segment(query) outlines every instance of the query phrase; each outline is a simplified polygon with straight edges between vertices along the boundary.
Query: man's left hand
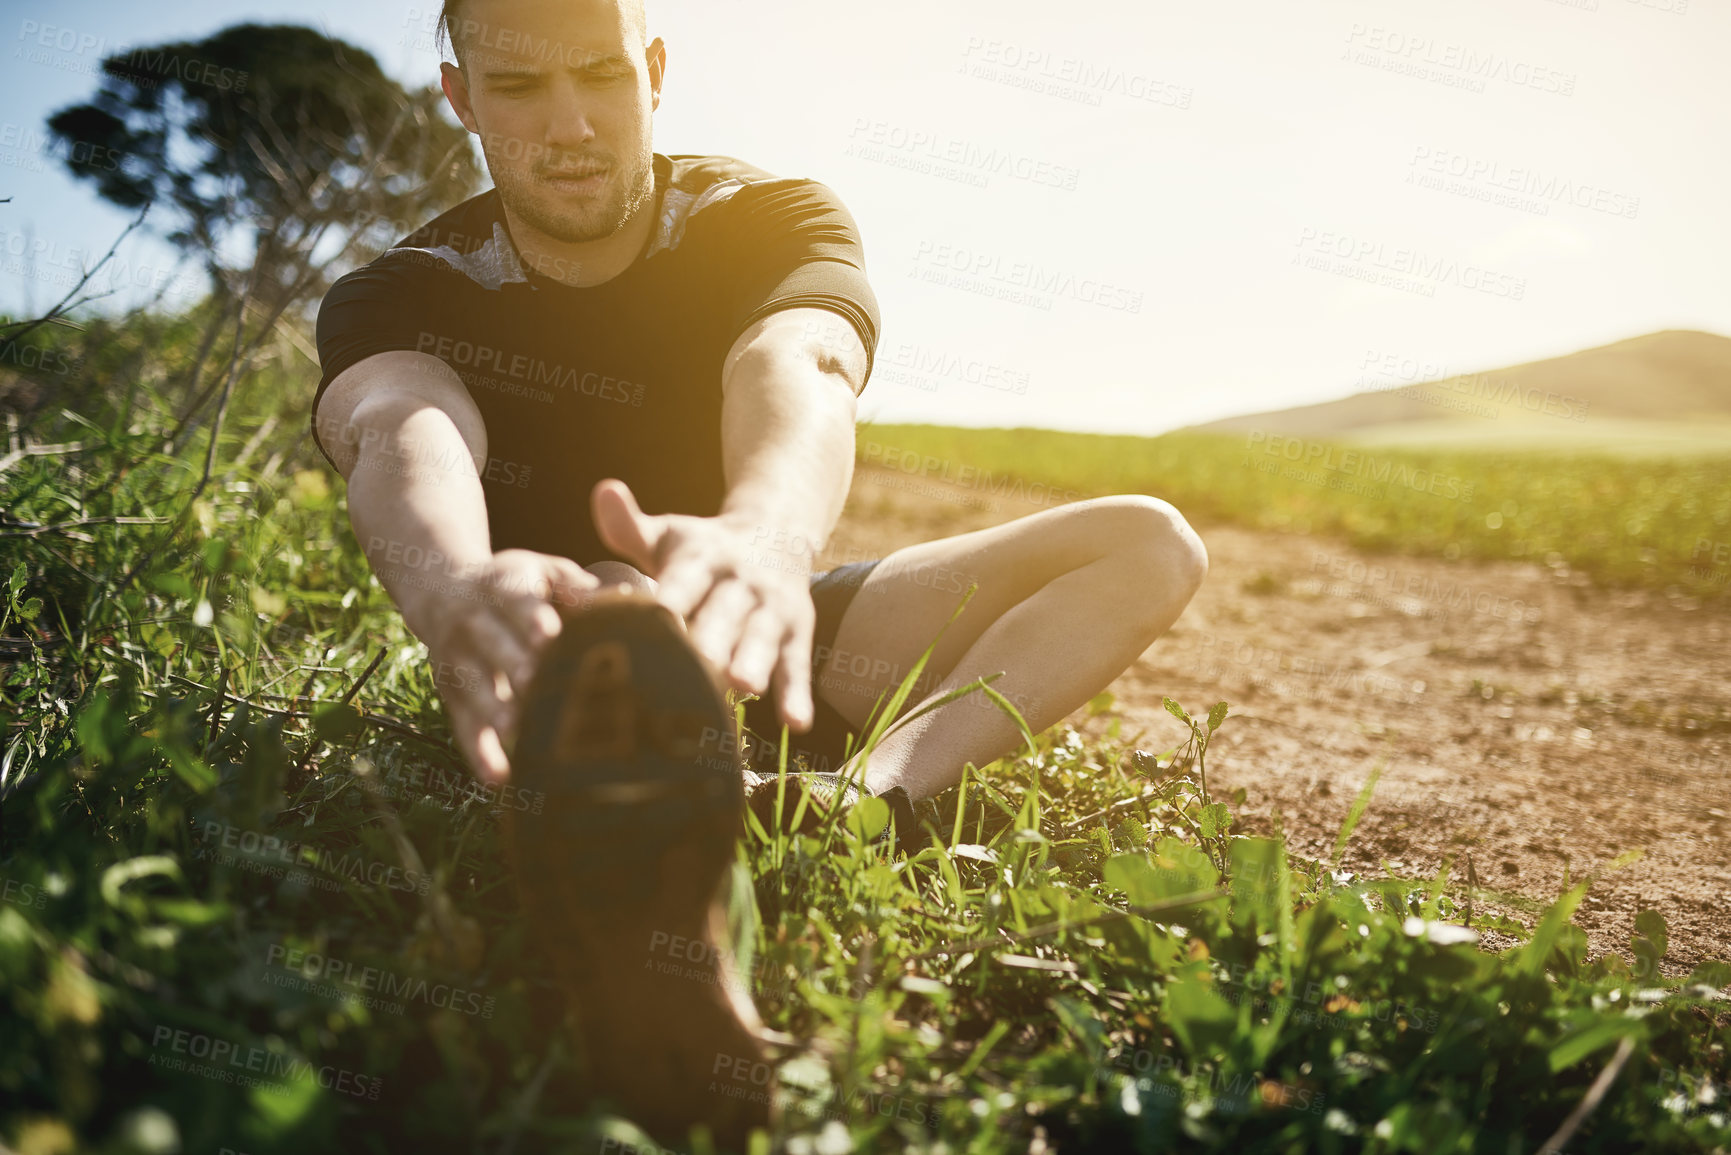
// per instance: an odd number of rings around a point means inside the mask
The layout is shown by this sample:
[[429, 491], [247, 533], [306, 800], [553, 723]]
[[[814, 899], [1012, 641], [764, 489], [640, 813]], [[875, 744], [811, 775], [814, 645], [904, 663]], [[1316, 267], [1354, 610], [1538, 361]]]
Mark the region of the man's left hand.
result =
[[685, 620], [689, 639], [728, 679], [733, 688], [762, 696], [773, 685], [781, 718], [795, 733], [808, 731], [814, 718], [810, 677], [815, 611], [809, 589], [811, 553], [773, 551], [759, 546], [767, 531], [724, 516], [645, 515], [625, 482], [609, 478], [597, 483], [592, 495], [593, 519], [602, 542], [658, 583], [657, 598]]

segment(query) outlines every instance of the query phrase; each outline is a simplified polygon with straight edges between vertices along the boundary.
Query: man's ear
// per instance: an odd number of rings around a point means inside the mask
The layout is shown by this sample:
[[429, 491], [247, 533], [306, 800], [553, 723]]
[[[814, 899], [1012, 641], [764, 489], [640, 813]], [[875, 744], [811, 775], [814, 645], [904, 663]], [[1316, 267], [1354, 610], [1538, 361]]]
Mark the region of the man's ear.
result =
[[479, 128], [473, 112], [466, 76], [459, 67], [447, 62], [441, 62], [441, 86], [454, 113], [465, 128], [471, 133], [479, 134]]
[[652, 93], [652, 110], [658, 109], [661, 91], [664, 81], [666, 67], [665, 44], [658, 36], [646, 49], [646, 64], [649, 70]]

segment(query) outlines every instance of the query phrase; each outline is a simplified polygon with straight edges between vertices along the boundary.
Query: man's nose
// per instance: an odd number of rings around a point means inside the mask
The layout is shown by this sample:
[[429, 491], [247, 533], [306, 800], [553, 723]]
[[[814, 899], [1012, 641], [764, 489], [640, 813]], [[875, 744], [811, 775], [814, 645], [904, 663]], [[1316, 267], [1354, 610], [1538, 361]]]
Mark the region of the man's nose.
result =
[[555, 154], [555, 162], [558, 152], [579, 150], [595, 139], [596, 135], [590, 116], [589, 105], [578, 85], [568, 78], [562, 78], [552, 86], [552, 100], [545, 135], [546, 144]]

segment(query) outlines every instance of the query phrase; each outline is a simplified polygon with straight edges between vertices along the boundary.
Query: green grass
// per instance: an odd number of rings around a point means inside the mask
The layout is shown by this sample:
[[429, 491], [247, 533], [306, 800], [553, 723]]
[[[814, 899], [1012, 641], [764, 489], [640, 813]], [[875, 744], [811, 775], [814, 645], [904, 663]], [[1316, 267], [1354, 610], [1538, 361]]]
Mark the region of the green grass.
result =
[[1153, 438], [1067, 433], [1043, 430], [881, 425], [861, 429], [858, 457], [976, 498], [1027, 491], [1030, 482], [1081, 495], [1136, 491], [1167, 499], [1198, 522], [1221, 521], [1276, 531], [1342, 536], [1359, 547], [1378, 552], [1463, 559], [1512, 559], [1531, 562], [1565, 574], [1579, 571], [1608, 586], [1665, 589], [1710, 601], [1731, 597], [1731, 446], [1719, 455], [1633, 458], [1609, 452], [1419, 450], [1280, 441], [1270, 436], [1182, 433]]
[[[195, 502], [205, 440], [167, 458], [154, 375], [124, 407], [38, 418], [43, 443], [83, 442], [78, 451], [22, 459], [2, 476], [0, 684], [4, 777], [0, 830], [0, 1139], [18, 1152], [617, 1151], [635, 1132], [576, 1101], [577, 1063], [548, 974], [528, 952], [500, 842], [500, 813], [526, 801], [474, 788], [451, 748], [428, 668], [354, 545], [336, 485], [304, 437], [305, 382], [291, 364], [251, 376], [217, 445], [217, 471]], [[835, 824], [813, 837], [743, 837], [733, 906], [740, 960], [769, 1025], [798, 1041], [780, 1058], [789, 1151], [1536, 1152], [1629, 1040], [1626, 1062], [1569, 1151], [1714, 1151], [1731, 1143], [1724, 964], [1705, 964], [1686, 980], [1659, 978], [1665, 927], [1645, 915], [1628, 965], [1614, 956], [1588, 961], [1570, 890], [1529, 927], [1471, 916], [1523, 940], [1506, 953], [1483, 952], [1446, 929], [1468, 917], [1458, 879], [1348, 878], [1239, 831], [1229, 806], [1206, 792], [1207, 740], [1230, 716], [1172, 720], [1172, 750], [1134, 750], [1100, 699], [1087, 736], [1056, 728], [939, 798], [945, 844], [900, 861]], [[1217, 456], [1188, 462], [1165, 440], [1163, 470], [1190, 479], [1232, 475]], [[136, 350], [180, 347], [161, 333], [138, 333]], [[1060, 469], [1055, 438], [1028, 467]], [[298, 980], [308, 955], [318, 955], [319, 985]], [[234, 465], [272, 416], [278, 426]], [[219, 1078], [178, 1067], [213, 1061]]]
[[1414, 421], [1360, 427], [1342, 435], [1342, 439], [1369, 446], [1550, 454], [1563, 453], [1645, 460], [1694, 456], [1723, 457], [1731, 446], [1731, 420], [1716, 416], [1684, 421], [1635, 420], [1611, 418], [1572, 422], [1543, 417], [1520, 420], [1505, 416], [1490, 424], [1474, 419]]

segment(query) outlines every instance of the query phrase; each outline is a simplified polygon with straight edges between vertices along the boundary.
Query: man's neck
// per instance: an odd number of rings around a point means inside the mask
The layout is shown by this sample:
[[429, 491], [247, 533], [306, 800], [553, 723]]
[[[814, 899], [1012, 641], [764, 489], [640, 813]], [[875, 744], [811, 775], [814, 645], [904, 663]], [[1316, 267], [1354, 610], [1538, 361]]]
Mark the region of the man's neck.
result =
[[571, 287], [592, 287], [613, 279], [631, 266], [647, 246], [660, 213], [660, 188], [657, 193], [612, 236], [596, 241], [574, 243], [562, 242], [540, 231], [518, 217], [508, 205], [502, 205], [507, 227], [521, 263], [529, 272]]

